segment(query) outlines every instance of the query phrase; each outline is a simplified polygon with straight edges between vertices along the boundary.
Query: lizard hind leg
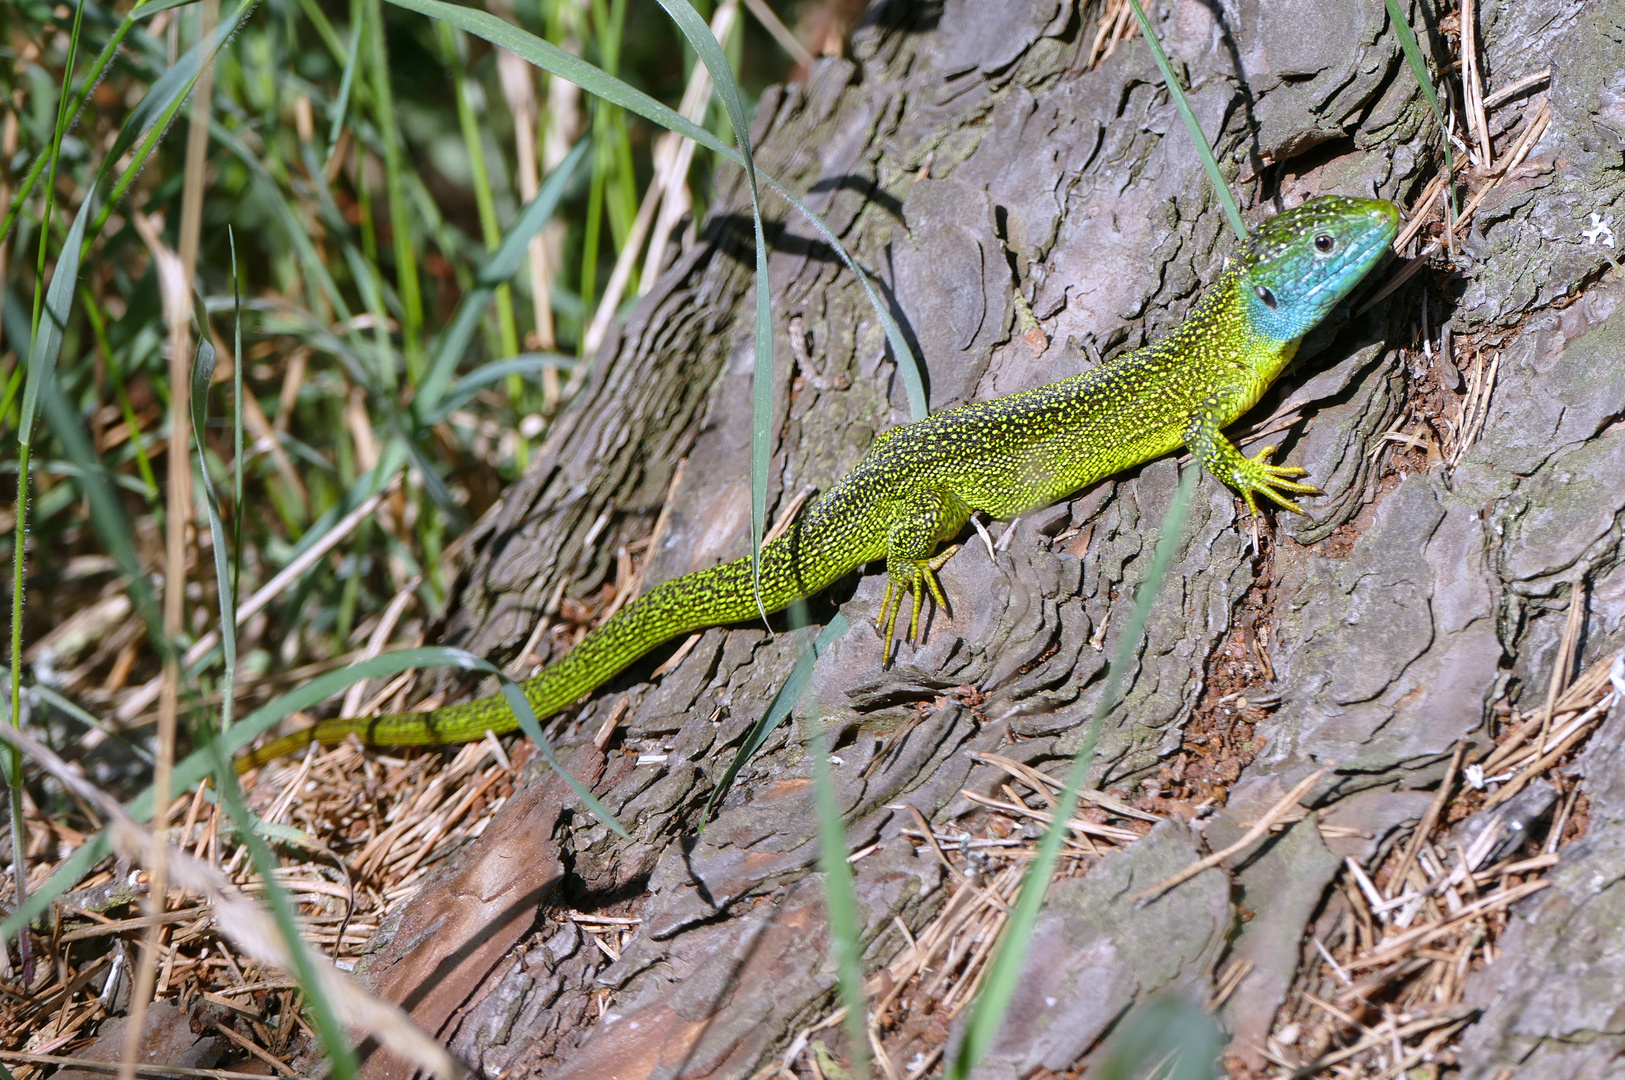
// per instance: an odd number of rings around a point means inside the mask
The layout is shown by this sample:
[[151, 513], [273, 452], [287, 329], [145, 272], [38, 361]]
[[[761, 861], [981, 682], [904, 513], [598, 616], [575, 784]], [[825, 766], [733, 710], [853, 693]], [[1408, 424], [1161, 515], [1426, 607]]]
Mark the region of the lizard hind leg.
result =
[[920, 639], [920, 623], [925, 596], [928, 592], [935, 605], [951, 615], [951, 609], [936, 574], [959, 548], [956, 544], [934, 554], [939, 543], [956, 535], [969, 519], [971, 509], [951, 492], [928, 490], [916, 494], [897, 504], [888, 536], [887, 587], [876, 623], [883, 640], [883, 664], [890, 666], [896, 636], [896, 625], [905, 597], [912, 593], [911, 615], [905, 639], [914, 643]]

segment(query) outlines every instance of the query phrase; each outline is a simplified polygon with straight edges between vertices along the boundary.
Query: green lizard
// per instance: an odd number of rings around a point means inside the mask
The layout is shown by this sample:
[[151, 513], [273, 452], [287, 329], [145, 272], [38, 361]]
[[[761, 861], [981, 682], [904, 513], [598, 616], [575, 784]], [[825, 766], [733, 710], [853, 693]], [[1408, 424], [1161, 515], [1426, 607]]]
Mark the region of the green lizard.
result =
[[[760, 597], [769, 612], [821, 591], [860, 566], [884, 558], [889, 582], [877, 621], [889, 663], [902, 602], [913, 594], [907, 640], [917, 638], [924, 595], [947, 607], [936, 572], [956, 548], [937, 549], [965, 529], [974, 511], [1003, 519], [1061, 499], [1105, 477], [1187, 446], [1207, 470], [1240, 492], [1255, 515], [1257, 495], [1302, 514], [1290, 495], [1317, 491], [1295, 480], [1305, 469], [1269, 464], [1273, 446], [1246, 458], [1221, 430], [1248, 410], [1294, 355], [1301, 339], [1383, 258], [1398, 231], [1398, 208], [1386, 201], [1322, 196], [1265, 221], [1182, 323], [1167, 338], [1079, 375], [1037, 389], [954, 408], [882, 434], [862, 461], [812, 504], [782, 537], [761, 549]], [[629, 605], [522, 687], [539, 719], [555, 713], [587, 695], [662, 642], [702, 628], [752, 619], [758, 612], [749, 557], [667, 581]], [[354, 734], [369, 745], [441, 745], [512, 731], [518, 722], [501, 696], [424, 712], [325, 720], [246, 753], [237, 762], [245, 770], [313, 743], [335, 744]]]

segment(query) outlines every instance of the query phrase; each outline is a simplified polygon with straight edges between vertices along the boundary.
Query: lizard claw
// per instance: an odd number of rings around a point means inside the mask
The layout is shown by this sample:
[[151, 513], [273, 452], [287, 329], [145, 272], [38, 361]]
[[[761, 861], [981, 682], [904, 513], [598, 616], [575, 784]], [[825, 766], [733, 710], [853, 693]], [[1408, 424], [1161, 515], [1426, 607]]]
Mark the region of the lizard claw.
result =
[[1254, 457], [1242, 459], [1245, 464], [1234, 473], [1234, 480], [1253, 515], [1258, 517], [1259, 511], [1255, 495], [1262, 495], [1284, 509], [1307, 516], [1307, 512], [1295, 501], [1286, 493], [1319, 495], [1324, 493], [1313, 485], [1295, 482], [1292, 478], [1307, 475], [1307, 470], [1296, 466], [1278, 466], [1269, 464], [1269, 459], [1275, 451], [1275, 446], [1265, 446]]
[[920, 638], [920, 622], [925, 596], [928, 591], [934, 604], [951, 617], [952, 611], [936, 574], [959, 549], [959, 545], [952, 545], [928, 560], [900, 560], [888, 566], [888, 583], [877, 620], [877, 627], [883, 638], [883, 666], [890, 667], [896, 642], [896, 626], [905, 594], [912, 594], [911, 616], [904, 640], [914, 644]]

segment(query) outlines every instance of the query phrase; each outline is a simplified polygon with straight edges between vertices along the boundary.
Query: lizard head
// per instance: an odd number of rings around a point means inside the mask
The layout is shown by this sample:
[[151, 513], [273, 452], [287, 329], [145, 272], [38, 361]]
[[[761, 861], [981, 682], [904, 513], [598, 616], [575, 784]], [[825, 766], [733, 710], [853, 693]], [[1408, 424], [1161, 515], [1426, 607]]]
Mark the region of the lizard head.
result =
[[1302, 337], [1328, 314], [1388, 252], [1400, 226], [1397, 206], [1384, 200], [1326, 196], [1315, 198], [1264, 221], [1245, 246], [1241, 259], [1240, 290], [1252, 326], [1259, 332], [1276, 340], [1291, 341]]

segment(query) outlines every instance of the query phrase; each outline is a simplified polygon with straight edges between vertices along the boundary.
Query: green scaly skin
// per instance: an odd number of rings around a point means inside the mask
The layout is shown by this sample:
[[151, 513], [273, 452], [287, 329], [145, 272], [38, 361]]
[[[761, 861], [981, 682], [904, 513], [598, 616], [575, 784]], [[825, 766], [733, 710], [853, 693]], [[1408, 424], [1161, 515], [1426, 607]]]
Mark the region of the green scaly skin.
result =
[[[884, 558], [889, 577], [879, 619], [888, 663], [904, 594], [913, 594], [907, 639], [916, 639], [924, 594], [946, 606], [935, 572], [954, 549], [938, 552], [939, 545], [958, 536], [976, 510], [1003, 519], [1055, 502], [1097, 481], [1185, 446], [1217, 477], [1239, 491], [1256, 515], [1258, 495], [1301, 514], [1291, 495], [1317, 492], [1296, 480], [1305, 470], [1268, 464], [1273, 447], [1246, 458], [1221, 431], [1248, 410], [1293, 357], [1300, 340], [1383, 258], [1398, 231], [1398, 209], [1388, 202], [1323, 196], [1266, 221], [1184, 321], [1166, 339], [1075, 377], [1022, 393], [958, 407], [883, 434], [860, 463], [808, 508], [785, 535], [761, 550], [761, 603], [770, 612], [817, 593], [866, 563]], [[699, 629], [751, 619], [758, 614], [748, 558], [667, 581], [625, 608], [555, 663], [522, 686], [538, 718], [546, 718], [587, 695], [662, 642]], [[432, 711], [323, 721], [243, 755], [238, 768], [248, 769], [316, 742], [331, 746], [354, 735], [369, 746], [443, 745], [514, 730], [518, 721], [500, 696]]]

